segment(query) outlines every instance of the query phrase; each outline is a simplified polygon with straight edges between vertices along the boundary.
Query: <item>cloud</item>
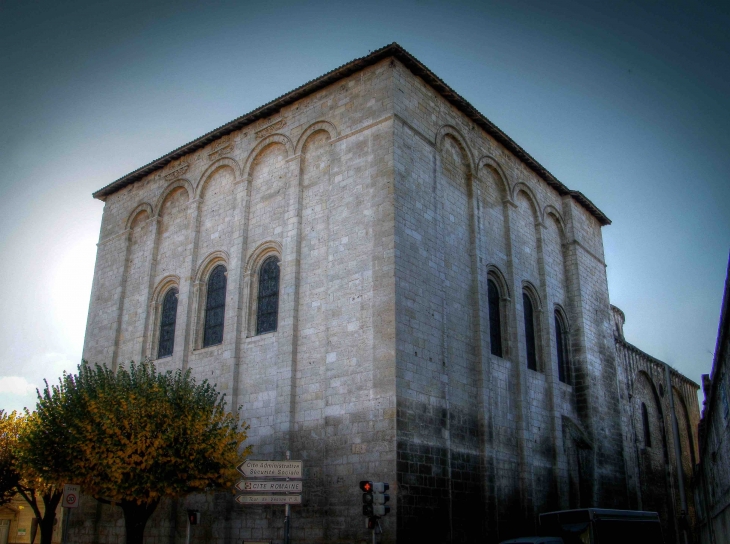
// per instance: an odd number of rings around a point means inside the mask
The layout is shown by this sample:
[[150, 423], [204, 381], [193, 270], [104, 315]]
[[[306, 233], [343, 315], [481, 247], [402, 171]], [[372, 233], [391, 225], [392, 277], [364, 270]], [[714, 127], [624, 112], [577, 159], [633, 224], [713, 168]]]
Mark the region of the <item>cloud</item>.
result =
[[6, 376], [4, 377], [0, 377], [0, 393], [19, 395], [27, 395], [35, 392], [37, 387], [37, 386], [27, 381], [24, 377], [14, 376]]

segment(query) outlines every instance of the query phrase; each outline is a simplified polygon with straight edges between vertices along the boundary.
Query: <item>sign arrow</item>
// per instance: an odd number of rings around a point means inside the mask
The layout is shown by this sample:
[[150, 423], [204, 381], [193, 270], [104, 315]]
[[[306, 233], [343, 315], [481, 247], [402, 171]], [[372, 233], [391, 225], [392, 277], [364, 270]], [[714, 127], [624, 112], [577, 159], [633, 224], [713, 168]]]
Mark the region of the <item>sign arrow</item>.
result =
[[303, 463], [301, 460], [271, 461], [248, 459], [236, 467], [237, 469], [244, 477], [251, 478], [273, 477], [276, 478], [290, 478], [301, 479]]
[[262, 495], [246, 494], [244, 495], [238, 495], [235, 499], [237, 503], [251, 505], [282, 505], [291, 504], [298, 505], [302, 503], [302, 495]]
[[254, 480], [240, 480], [235, 486], [237, 490], [242, 491], [269, 492], [294, 492], [301, 493], [303, 490], [303, 482], [300, 480], [290, 481], [274, 480], [270, 481]]

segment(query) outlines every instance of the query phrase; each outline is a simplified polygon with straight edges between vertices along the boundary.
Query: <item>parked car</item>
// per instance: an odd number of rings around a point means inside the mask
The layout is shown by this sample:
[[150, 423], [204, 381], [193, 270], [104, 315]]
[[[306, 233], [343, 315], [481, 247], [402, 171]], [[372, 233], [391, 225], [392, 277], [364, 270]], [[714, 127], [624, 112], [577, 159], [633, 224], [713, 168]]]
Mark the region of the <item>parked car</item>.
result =
[[561, 537], [557, 537], [536, 536], [532, 537], [523, 537], [506, 540], [501, 542], [500, 544], [565, 544]]
[[603, 509], [595, 508], [560, 511], [540, 514], [540, 533], [546, 535], [559, 535], [566, 544], [664, 544], [659, 515], [655, 512]]

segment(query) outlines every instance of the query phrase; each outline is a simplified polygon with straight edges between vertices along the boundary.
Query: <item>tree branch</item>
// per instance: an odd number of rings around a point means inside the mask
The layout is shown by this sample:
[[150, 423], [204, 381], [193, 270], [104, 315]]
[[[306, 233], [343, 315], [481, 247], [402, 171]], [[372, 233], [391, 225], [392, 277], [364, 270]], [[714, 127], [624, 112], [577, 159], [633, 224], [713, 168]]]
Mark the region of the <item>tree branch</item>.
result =
[[[19, 484], [15, 487], [21, 495], [32, 508], [37, 518], [42, 518], [37, 502], [34, 489], [29, 489], [22, 486]], [[27, 493], [27, 492], [30, 492], [30, 498]]]

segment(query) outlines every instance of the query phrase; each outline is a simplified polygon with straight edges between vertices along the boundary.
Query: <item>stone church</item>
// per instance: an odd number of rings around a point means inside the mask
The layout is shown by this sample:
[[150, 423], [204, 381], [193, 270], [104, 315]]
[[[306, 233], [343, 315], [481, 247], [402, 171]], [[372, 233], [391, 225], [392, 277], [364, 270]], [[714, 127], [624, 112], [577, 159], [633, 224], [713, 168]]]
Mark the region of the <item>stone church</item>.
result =
[[[389, 481], [392, 512], [382, 520], [382, 542], [490, 542], [534, 532], [539, 512], [590, 506], [659, 510], [670, 542], [679, 540], [681, 510], [692, 516], [692, 472], [697, 459], [698, 385], [624, 341], [622, 312], [610, 305], [601, 229], [611, 221], [586, 196], [563, 185], [521, 147], [398, 44], [392, 44], [326, 74], [116, 180], [92, 195], [105, 202], [84, 349], [84, 359], [113, 366], [151, 358], [161, 370], [183, 368], [216, 384], [247, 421], [254, 459], [303, 459], [304, 505], [292, 507], [291, 542], [366, 542], [358, 480]], [[200, 508], [203, 522], [193, 533], [193, 541], [232, 544], [283, 539], [283, 506], [238, 506], [229, 492], [164, 502], [147, 525], [147, 543], [182, 544], [185, 539], [185, 508]], [[119, 511], [86, 498], [70, 522], [72, 542], [123, 542]], [[679, 413], [679, 451], [671, 417]]]

